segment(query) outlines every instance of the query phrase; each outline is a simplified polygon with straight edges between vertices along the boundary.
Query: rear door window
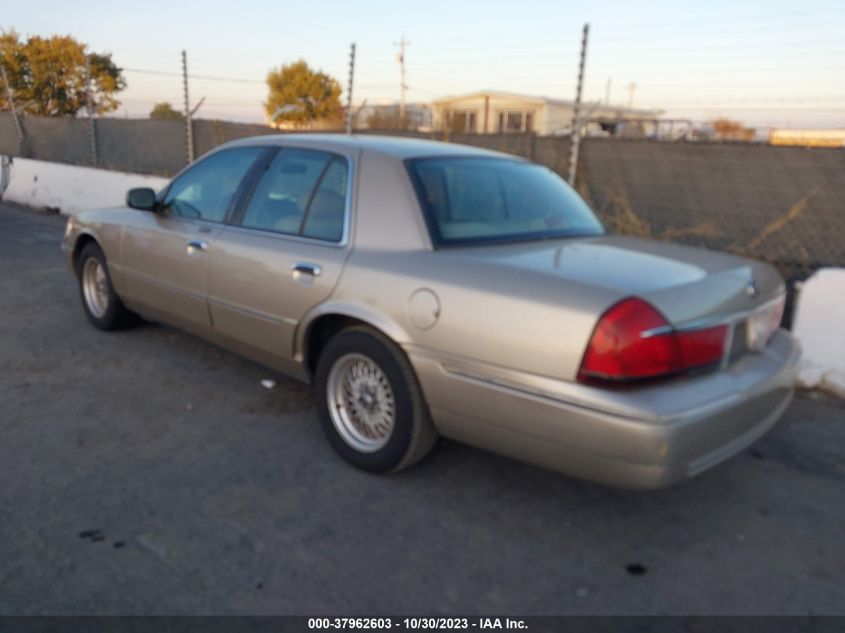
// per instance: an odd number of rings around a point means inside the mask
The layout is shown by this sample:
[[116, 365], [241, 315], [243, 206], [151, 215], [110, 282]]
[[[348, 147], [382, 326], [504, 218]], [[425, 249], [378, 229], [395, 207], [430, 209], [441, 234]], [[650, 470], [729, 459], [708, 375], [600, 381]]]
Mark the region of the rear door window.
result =
[[242, 227], [337, 242], [342, 239], [346, 204], [348, 167], [345, 159], [330, 153], [310, 150], [285, 148], [281, 150], [272, 161], [252, 195], [241, 222]]

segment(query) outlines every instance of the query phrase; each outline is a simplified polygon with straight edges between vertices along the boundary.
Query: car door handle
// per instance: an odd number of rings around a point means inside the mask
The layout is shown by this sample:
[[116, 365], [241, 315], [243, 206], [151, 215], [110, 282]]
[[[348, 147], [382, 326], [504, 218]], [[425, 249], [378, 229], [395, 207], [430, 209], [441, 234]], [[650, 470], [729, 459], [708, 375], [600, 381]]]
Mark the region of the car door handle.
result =
[[198, 239], [191, 239], [186, 242], [187, 249], [189, 253], [194, 250], [198, 250], [203, 251], [207, 250], [208, 244], [206, 241]]
[[321, 266], [317, 264], [300, 262], [292, 265], [292, 271], [295, 273], [307, 274], [316, 277], [321, 275], [322, 271]]

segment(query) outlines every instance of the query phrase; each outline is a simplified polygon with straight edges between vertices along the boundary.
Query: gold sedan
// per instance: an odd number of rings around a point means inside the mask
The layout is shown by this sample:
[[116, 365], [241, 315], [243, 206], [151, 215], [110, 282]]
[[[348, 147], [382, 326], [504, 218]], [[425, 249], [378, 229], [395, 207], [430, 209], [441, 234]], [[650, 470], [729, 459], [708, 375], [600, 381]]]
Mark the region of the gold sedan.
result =
[[163, 191], [130, 190], [125, 208], [85, 212], [69, 220], [63, 247], [79, 283], [83, 306], [92, 325], [106, 331], [130, 325], [137, 317], [164, 321], [315, 386], [322, 425], [335, 451], [357, 467], [376, 472], [398, 471], [426, 455], [439, 434], [578, 476], [622, 487], [653, 488], [681, 481], [735, 454], [770, 429], [790, 402], [799, 347], [779, 326], [785, 297], [783, 281], [769, 265], [705, 250], [607, 234], [588, 206], [552, 171], [519, 158], [462, 146], [409, 139], [315, 134], [254, 137], [223, 145], [179, 173]]

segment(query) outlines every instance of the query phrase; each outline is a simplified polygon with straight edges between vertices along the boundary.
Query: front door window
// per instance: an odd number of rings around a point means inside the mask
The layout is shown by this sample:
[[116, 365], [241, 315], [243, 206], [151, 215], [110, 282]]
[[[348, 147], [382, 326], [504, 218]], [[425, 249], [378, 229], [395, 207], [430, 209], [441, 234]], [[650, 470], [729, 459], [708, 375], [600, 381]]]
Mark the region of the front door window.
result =
[[181, 217], [216, 222], [222, 222], [233, 200], [238, 187], [249, 169], [264, 149], [259, 147], [243, 147], [219, 151], [201, 160], [174, 181], [165, 197], [163, 208], [167, 214]]

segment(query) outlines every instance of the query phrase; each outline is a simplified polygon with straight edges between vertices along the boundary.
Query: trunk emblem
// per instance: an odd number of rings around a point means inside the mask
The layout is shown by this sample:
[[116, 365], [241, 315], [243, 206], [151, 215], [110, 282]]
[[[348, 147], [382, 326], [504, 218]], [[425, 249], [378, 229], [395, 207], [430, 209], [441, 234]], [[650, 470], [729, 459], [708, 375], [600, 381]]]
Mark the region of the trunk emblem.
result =
[[758, 289], [756, 284], [753, 279], [748, 282], [746, 288], [746, 292], [749, 297], [755, 297], [758, 293]]

